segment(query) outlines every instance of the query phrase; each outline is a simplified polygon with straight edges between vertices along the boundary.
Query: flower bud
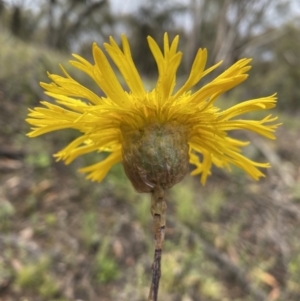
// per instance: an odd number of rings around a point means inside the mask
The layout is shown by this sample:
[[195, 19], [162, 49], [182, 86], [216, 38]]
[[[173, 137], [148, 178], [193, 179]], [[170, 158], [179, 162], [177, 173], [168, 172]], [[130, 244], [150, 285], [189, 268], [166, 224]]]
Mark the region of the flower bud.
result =
[[170, 188], [174, 185], [182, 180], [187, 173], [189, 166], [189, 147], [187, 141], [187, 135], [185, 127], [175, 123], [159, 124], [155, 123], [141, 129], [132, 131], [127, 131], [123, 129], [122, 133], [123, 137], [123, 163], [124, 169], [128, 177], [137, 191], [142, 192], [151, 192], [156, 185], [160, 185], [164, 190]]

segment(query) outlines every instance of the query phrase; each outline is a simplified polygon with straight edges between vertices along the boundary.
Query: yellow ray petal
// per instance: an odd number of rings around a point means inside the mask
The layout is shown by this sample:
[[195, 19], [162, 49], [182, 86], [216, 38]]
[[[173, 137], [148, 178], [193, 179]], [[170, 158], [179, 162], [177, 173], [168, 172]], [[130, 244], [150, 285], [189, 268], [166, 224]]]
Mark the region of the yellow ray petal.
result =
[[107, 51], [109, 55], [117, 66], [121, 73], [126, 83], [130, 89], [133, 94], [138, 98], [143, 99], [145, 92], [142, 81], [136, 68], [132, 58], [129, 45], [125, 35], [122, 35], [122, 39], [123, 53], [116, 43], [112, 37], [110, 37], [110, 44], [105, 43], [104, 46]]
[[128, 106], [128, 100], [127, 95], [124, 91], [106, 57], [101, 49], [94, 42], [93, 47], [93, 56], [96, 64], [93, 70], [93, 74], [96, 81], [105, 94], [112, 100], [119, 105], [124, 107]]
[[106, 159], [97, 163], [84, 168], [79, 169], [80, 172], [84, 173], [88, 173], [87, 178], [91, 180], [92, 181], [96, 181], [101, 182], [113, 165], [114, 165], [122, 160], [122, 154], [120, 150], [118, 150], [109, 155]]

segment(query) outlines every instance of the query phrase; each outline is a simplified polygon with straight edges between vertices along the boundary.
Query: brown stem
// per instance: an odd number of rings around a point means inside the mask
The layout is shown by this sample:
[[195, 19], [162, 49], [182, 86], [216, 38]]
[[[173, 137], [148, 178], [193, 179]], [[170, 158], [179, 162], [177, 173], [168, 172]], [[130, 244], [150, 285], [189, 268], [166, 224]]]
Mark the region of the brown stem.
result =
[[155, 247], [154, 256], [154, 260], [152, 266], [152, 280], [149, 294], [148, 301], [157, 301], [158, 295], [159, 282], [161, 275], [161, 256], [165, 233], [166, 215], [166, 210], [167, 206], [164, 197], [164, 191], [159, 185], [155, 187], [151, 197], [151, 213], [153, 217], [154, 223], [154, 249]]

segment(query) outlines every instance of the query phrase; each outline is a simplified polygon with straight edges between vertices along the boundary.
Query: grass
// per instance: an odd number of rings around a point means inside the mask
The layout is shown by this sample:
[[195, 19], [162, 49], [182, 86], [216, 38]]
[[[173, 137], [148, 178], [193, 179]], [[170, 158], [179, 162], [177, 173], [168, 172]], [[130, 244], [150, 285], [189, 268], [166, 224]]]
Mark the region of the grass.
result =
[[[56, 133], [34, 139], [24, 137], [29, 128], [24, 121], [28, 107], [36, 105], [41, 97], [41, 90], [37, 84], [40, 80], [47, 80], [46, 71], [57, 72], [59, 62], [65, 63], [71, 57], [48, 50], [36, 45], [27, 45], [1, 32], [0, 67], [1, 110], [0, 121], [0, 150], [8, 150], [10, 155], [1, 155], [0, 161], [0, 298], [4, 301], [24, 299], [32, 300], [58, 301], [77, 300], [144, 300], [149, 290], [152, 256], [152, 227], [150, 211], [150, 196], [136, 193], [126, 177], [121, 165], [115, 166], [103, 183], [91, 183], [75, 170], [97, 159], [96, 155], [79, 159], [67, 167], [52, 158], [52, 154], [74, 137], [74, 132]], [[269, 169], [266, 179], [256, 183], [234, 168], [232, 173], [215, 170], [205, 187], [201, 186], [199, 179], [187, 176], [184, 181], [168, 192], [168, 213], [165, 248], [163, 255], [160, 300], [257, 301], [259, 293], [273, 296], [279, 291], [278, 300], [296, 301], [300, 299], [299, 270], [300, 270], [298, 229], [300, 225], [299, 202], [299, 172], [297, 168], [300, 164], [297, 147], [299, 123], [281, 113], [282, 119], [290, 121], [278, 131], [278, 139], [269, 151], [279, 154], [281, 166], [292, 166], [288, 171], [289, 176], [296, 181], [289, 187], [280, 176], [280, 170]], [[243, 285], [244, 281], [248, 282], [250, 289]], [[257, 150], [252, 156], [260, 156]], [[276, 279], [272, 283], [267, 279]]]

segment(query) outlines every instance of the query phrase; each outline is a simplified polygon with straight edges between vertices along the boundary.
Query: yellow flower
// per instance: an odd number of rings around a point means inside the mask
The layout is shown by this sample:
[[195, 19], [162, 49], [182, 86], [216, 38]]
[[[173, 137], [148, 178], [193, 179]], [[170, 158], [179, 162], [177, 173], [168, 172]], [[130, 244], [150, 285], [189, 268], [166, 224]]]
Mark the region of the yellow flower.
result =
[[103, 51], [94, 43], [93, 48], [94, 65], [78, 55], [73, 55], [76, 60], [69, 63], [89, 75], [98, 85], [105, 96], [99, 96], [76, 81], [61, 67], [65, 77], [49, 74], [52, 84], [40, 83], [48, 95], [55, 99], [56, 104], [44, 101], [41, 102], [44, 107], [37, 107], [30, 111], [27, 122], [34, 126], [28, 136], [35, 137], [53, 131], [70, 128], [80, 131], [80, 136], [54, 156], [59, 160], [64, 160], [67, 165], [80, 155], [92, 152], [106, 152], [110, 154], [105, 159], [93, 165], [80, 169], [93, 181], [101, 181], [115, 163], [122, 162], [128, 176], [139, 191], [150, 191], [156, 184], [165, 183], [163, 188], [168, 188], [182, 179], [188, 169], [188, 163], [195, 165], [192, 175], [201, 175], [201, 183], [205, 183], [213, 165], [222, 168], [230, 169], [230, 165], [235, 165], [247, 172], [252, 178], [257, 179], [264, 175], [258, 168], [268, 168], [270, 164], [254, 162], [241, 154], [241, 148], [249, 143], [228, 136], [229, 131], [242, 129], [251, 131], [274, 140], [274, 131], [279, 124], [273, 124], [277, 117], [267, 116], [261, 120], [252, 120], [236, 119], [240, 115], [250, 112], [269, 109], [275, 107], [276, 101], [275, 95], [245, 101], [222, 111], [214, 105], [219, 96], [245, 80], [251, 59], [241, 59], [209, 83], [195, 91], [191, 90], [203, 77], [218, 67], [221, 62], [205, 70], [207, 55], [206, 49], [199, 49], [194, 60], [189, 77], [181, 88], [175, 89], [176, 73], [181, 61], [182, 53], [177, 51], [178, 35], [169, 45], [168, 34], [164, 35], [163, 53], [152, 38], [148, 37], [149, 46], [158, 66], [158, 78], [155, 88], [150, 91], [146, 90], [133, 61], [127, 39], [122, 34], [122, 50], [112, 38], [104, 46], [109, 56], [118, 68], [129, 90], [124, 90]]

